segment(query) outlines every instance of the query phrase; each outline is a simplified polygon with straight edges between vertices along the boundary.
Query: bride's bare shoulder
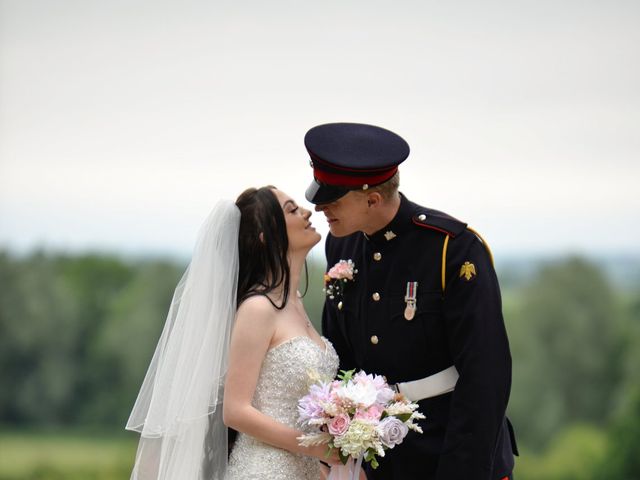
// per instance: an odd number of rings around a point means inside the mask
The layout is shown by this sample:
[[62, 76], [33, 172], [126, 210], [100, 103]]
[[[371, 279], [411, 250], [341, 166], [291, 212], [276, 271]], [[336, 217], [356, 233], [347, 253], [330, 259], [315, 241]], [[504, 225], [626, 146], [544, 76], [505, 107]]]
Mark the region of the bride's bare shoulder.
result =
[[239, 306], [237, 312], [239, 316], [249, 316], [253, 317], [257, 316], [261, 316], [273, 318], [277, 311], [269, 299], [263, 295], [254, 295], [244, 300]]
[[234, 325], [234, 336], [239, 338], [243, 337], [245, 342], [255, 342], [268, 344], [275, 330], [276, 324], [276, 310], [270, 302], [268, 298], [260, 295], [256, 295], [248, 298], [243, 301], [238, 308]]

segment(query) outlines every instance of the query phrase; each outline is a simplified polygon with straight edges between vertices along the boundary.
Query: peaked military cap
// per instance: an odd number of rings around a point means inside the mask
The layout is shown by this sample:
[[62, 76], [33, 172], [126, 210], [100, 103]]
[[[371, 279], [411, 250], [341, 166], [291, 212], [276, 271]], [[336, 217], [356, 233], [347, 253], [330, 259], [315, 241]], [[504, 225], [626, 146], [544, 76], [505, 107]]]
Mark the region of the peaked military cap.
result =
[[408, 157], [410, 149], [406, 141], [396, 134], [383, 128], [371, 125], [355, 123], [331, 123], [314, 127], [307, 132], [304, 139], [305, 146], [310, 156], [315, 178], [305, 193], [307, 200], [315, 204], [329, 203], [340, 198], [351, 190], [364, 190], [383, 183], [391, 178], [397, 171], [398, 165]]

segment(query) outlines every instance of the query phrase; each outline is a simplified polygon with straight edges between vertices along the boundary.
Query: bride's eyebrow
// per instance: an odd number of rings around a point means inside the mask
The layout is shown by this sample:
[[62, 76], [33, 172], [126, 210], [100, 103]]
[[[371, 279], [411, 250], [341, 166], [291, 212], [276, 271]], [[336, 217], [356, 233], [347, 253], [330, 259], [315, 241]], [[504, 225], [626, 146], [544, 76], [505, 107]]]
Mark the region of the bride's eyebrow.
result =
[[287, 200], [282, 206], [283, 211], [287, 205], [287, 204], [291, 204], [294, 208], [295, 206], [295, 202], [292, 200]]

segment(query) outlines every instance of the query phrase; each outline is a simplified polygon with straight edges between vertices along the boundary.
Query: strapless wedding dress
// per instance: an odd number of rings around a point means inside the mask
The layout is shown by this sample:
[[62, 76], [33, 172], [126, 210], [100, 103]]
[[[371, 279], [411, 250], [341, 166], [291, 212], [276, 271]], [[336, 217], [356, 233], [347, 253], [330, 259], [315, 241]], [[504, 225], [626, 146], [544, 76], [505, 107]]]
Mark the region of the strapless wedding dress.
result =
[[[260, 411], [289, 426], [297, 428], [298, 411], [297, 407], [299, 399], [308, 393], [312, 375], [318, 375], [322, 378], [334, 378], [338, 368], [338, 357], [331, 343], [323, 337], [324, 348], [307, 336], [297, 336], [269, 350], [266, 355], [259, 376], [252, 404]], [[259, 441], [245, 434], [239, 433], [231, 453], [225, 480], [316, 480], [320, 479], [320, 462], [315, 458], [295, 454]]]

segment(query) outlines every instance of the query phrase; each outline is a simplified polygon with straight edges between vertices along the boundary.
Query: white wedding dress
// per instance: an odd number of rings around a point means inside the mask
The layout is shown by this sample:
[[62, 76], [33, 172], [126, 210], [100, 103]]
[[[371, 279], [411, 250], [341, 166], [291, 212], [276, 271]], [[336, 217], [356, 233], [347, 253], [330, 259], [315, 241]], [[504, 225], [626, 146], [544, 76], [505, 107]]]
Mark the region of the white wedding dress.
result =
[[[311, 383], [311, 375], [316, 374], [323, 378], [333, 379], [338, 369], [338, 357], [331, 343], [323, 337], [324, 349], [313, 340], [305, 336], [297, 336], [269, 350], [266, 355], [259, 376], [252, 404], [260, 411], [289, 426], [297, 428], [298, 410], [298, 400], [306, 394]], [[240, 432], [231, 453], [225, 480], [263, 480], [318, 480], [320, 476], [320, 464], [316, 458], [298, 455], [264, 443]]]

